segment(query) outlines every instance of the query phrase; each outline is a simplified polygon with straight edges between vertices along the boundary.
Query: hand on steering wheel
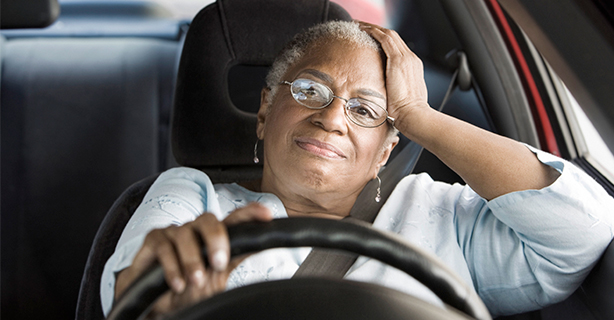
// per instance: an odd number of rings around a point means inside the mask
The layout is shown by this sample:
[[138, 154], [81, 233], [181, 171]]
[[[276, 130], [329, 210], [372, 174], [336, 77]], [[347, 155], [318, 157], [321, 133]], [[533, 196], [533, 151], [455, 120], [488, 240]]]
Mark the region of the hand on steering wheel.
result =
[[[272, 219], [270, 211], [265, 207], [256, 203], [252, 203], [235, 211], [222, 221], [218, 221], [213, 214], [205, 213], [193, 221], [180, 226], [172, 226], [162, 229], [153, 230], [147, 235], [141, 248], [135, 257], [131, 266], [118, 274], [116, 285], [116, 300], [126, 289], [130, 284], [147, 270], [157, 261], [164, 271], [164, 277], [170, 290], [159, 299], [152, 311], [157, 314], [164, 313], [181, 308], [199, 301], [225, 289], [228, 276], [232, 270], [244, 260], [246, 256], [241, 256], [230, 259], [230, 245], [228, 237], [227, 227], [249, 221], [268, 221]], [[206, 253], [205, 257], [209, 264], [205, 264], [201, 251], [201, 245], [205, 248]]]

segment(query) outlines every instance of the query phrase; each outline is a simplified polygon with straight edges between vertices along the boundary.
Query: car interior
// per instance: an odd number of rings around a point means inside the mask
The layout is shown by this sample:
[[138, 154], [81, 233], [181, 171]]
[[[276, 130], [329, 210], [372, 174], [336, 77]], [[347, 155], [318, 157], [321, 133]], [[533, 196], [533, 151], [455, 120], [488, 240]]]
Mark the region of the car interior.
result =
[[[0, 52], [1, 64], [2, 226], [2, 314], [10, 318], [39, 318], [42, 310], [51, 318], [103, 319], [99, 296], [100, 276], [104, 262], [110, 256], [125, 224], [158, 174], [172, 166], [190, 166], [206, 172], [214, 182], [234, 182], [259, 178], [261, 165], [252, 163], [257, 113], [266, 71], [276, 53], [295, 33], [319, 21], [351, 17], [341, 6], [327, 0], [267, 1], [223, 0], [202, 10], [193, 20], [176, 18], [161, 5], [146, 1], [64, 0], [57, 6], [55, 1], [40, 1], [40, 6], [55, 22], [48, 28], [25, 28], [21, 24], [29, 14], [24, 14], [14, 28], [5, 26], [4, 11]], [[397, 2], [398, 23], [394, 28], [424, 61], [430, 104], [439, 108], [450, 86], [454, 88], [442, 111], [478, 126], [538, 147], [545, 145], [535, 124], [527, 99], [511, 93], [523, 90], [510, 57], [492, 50], [493, 46], [504, 52], [506, 46], [480, 26], [496, 23], [480, 16], [479, 9], [488, 11], [484, 4], [462, 6], [454, 1], [422, 1]], [[580, 289], [564, 302], [531, 313], [501, 318], [526, 319], [607, 319], [614, 315], [614, 307], [608, 304], [613, 294], [614, 250], [612, 245]], [[413, 172], [427, 172], [436, 180], [461, 184], [463, 180], [429, 152], [423, 151]], [[461, 85], [454, 76], [466, 54], [470, 71], [465, 71], [469, 84]], [[558, 150], [564, 158], [571, 153], [562, 143]], [[556, 136], [562, 131], [553, 123]], [[40, 26], [38, 20], [28, 26]], [[462, 16], [479, 16], [472, 20]]]

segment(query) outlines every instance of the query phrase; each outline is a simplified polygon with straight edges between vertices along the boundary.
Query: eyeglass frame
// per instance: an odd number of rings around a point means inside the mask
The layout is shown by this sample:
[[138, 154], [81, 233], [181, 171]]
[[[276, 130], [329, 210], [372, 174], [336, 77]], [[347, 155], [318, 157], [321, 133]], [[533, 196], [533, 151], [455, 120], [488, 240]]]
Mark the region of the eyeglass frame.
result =
[[[310, 79], [298, 78], [290, 82], [285, 80], [280, 82], [279, 85], [290, 85], [290, 92], [294, 100], [301, 105], [309, 109], [316, 110], [323, 109], [327, 107], [332, 103], [335, 98], [345, 101], [344, 110], [347, 119], [348, 119], [353, 123], [361, 127], [368, 128], [375, 128], [379, 127], [388, 121], [390, 121], [391, 125], [394, 127], [395, 118], [390, 117], [386, 109], [382, 107], [378, 104], [372, 101], [362, 98], [355, 97], [347, 99], [336, 95], [331, 88], [326, 85]], [[297, 99], [292, 91], [292, 87], [293, 83], [298, 80], [303, 80], [312, 81], [328, 89], [331, 94], [333, 98], [327, 103], [320, 107], [314, 107], [308, 106]], [[359, 123], [355, 120], [348, 114], [349, 110], [348, 104], [351, 99], [359, 99], [371, 102], [372, 103], [383, 110], [386, 116], [381, 123], [373, 126], [370, 126]]]

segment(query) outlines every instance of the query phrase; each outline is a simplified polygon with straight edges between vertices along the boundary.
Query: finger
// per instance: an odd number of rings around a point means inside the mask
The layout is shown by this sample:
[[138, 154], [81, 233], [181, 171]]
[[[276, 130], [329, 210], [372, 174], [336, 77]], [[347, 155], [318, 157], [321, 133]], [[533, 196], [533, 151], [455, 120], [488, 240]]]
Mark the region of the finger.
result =
[[401, 37], [396, 31], [372, 24], [364, 22], [359, 22], [360, 29], [366, 32], [382, 45], [382, 49], [386, 52], [389, 59], [392, 55], [396, 54], [404, 56], [405, 55], [416, 55], [409, 48]]
[[207, 256], [211, 267], [216, 271], [220, 272], [226, 269], [229, 261], [230, 253], [230, 247], [226, 225], [218, 220], [213, 214], [205, 213], [198, 218], [193, 225], [196, 232], [200, 234], [207, 249]]
[[273, 218], [272, 212], [266, 207], [258, 203], [254, 202], [236, 210], [224, 219], [224, 223], [229, 226], [244, 222], [253, 221], [260, 221], [264, 222], [272, 220]]
[[156, 235], [161, 233], [161, 236], [157, 236], [157, 241], [155, 244], [155, 250], [157, 259], [164, 271], [166, 281], [169, 286], [175, 293], [182, 293], [186, 286], [184, 279], [184, 274], [182, 273], [182, 269], [179, 262], [179, 258], [172, 240], [173, 234], [178, 228], [173, 226], [159, 231], [156, 230]]
[[377, 25], [364, 21], [355, 19], [354, 22], [358, 23], [361, 28], [368, 28], [377, 27]]
[[376, 25], [365, 23], [361, 23], [361, 29], [370, 34], [376, 41], [380, 42], [385, 53], [389, 60], [387, 64], [387, 70], [398, 64], [402, 67], [395, 70], [413, 71], [410, 76], [417, 76], [419, 79], [423, 77], [423, 65], [421, 60], [406, 44], [399, 34], [393, 30], [387, 29]]
[[250, 255], [246, 254], [236, 258], [233, 258], [228, 264], [227, 269], [222, 272], [213, 272], [212, 273], [210, 269], [208, 273], [208, 281], [205, 290], [202, 291], [205, 297], [225, 290], [228, 279], [232, 271], [244, 260]]
[[194, 286], [188, 286], [183, 293], [172, 295], [171, 300], [171, 309], [174, 310], [188, 306], [211, 296], [224, 290], [226, 286], [228, 275], [226, 272], [216, 272], [209, 268], [206, 275], [207, 279], [207, 284], [201, 288], [197, 288]]
[[115, 298], [117, 299], [134, 280], [156, 260], [155, 251], [152, 246], [148, 246], [146, 240], [142, 247], [136, 255], [132, 262], [131, 266], [123, 270], [118, 273], [115, 288]]
[[378, 25], [362, 21], [354, 20], [359, 24], [359, 28], [363, 29], [365, 31], [379, 30], [385, 34], [387, 34], [391, 35], [396, 33], [394, 30], [385, 28]]
[[402, 56], [407, 53], [404, 42], [402, 43], [398, 42], [403, 40], [400, 40], [393, 34], [379, 28], [373, 28], [371, 29], [365, 30], [368, 34], [372, 36], [375, 40], [379, 42], [383, 50], [386, 54], [388, 58], [392, 58], [396, 56]]
[[202, 288], [205, 284], [205, 267], [200, 252], [201, 242], [193, 228], [189, 224], [176, 229], [173, 235], [175, 242], [175, 246], [183, 272], [188, 282], [198, 288]]
[[224, 270], [228, 267], [230, 256], [230, 246], [226, 226], [234, 225], [242, 222], [253, 221], [270, 221], [273, 217], [269, 209], [262, 205], [257, 203], [251, 203], [246, 206], [236, 210], [223, 220], [223, 224], [218, 221], [212, 214], [202, 218], [202, 223], [198, 224], [198, 232], [202, 235], [207, 247], [207, 252], [209, 261], [214, 270], [220, 272]]
[[182, 292], [185, 287], [185, 283], [177, 262], [177, 257], [174, 249], [164, 231], [160, 229], [156, 229], [151, 231], [146, 237], [141, 248], [134, 258], [130, 267], [121, 272], [118, 276], [116, 286], [116, 296], [119, 296], [133, 281], [150, 267], [154, 261], [158, 261], [164, 270], [165, 275], [165, 279], [170, 288], [176, 292]]

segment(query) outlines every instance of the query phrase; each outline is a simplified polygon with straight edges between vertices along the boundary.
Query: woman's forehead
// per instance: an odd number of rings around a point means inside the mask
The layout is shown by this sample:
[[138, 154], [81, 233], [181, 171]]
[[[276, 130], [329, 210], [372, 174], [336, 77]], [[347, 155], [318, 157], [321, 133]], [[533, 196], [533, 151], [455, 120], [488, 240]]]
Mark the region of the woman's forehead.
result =
[[314, 78], [327, 85], [334, 85], [347, 82], [380, 93], [380, 95], [385, 94], [384, 69], [383, 62], [378, 52], [369, 48], [360, 47], [352, 43], [336, 42], [325, 45], [317, 45], [310, 48], [302, 58], [289, 68], [287, 75], [289, 80], [293, 80], [301, 76], [306, 76]]

